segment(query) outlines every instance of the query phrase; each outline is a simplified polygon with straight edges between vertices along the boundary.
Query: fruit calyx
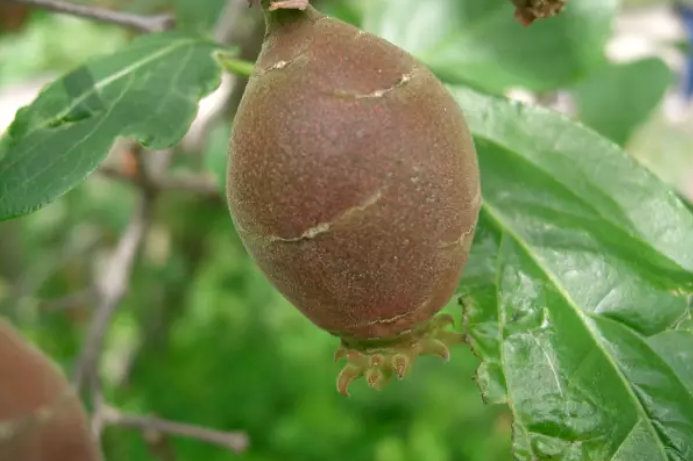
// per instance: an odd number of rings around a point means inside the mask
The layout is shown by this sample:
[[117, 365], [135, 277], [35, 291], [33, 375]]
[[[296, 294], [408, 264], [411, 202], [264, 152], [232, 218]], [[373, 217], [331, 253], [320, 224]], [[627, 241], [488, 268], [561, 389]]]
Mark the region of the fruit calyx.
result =
[[352, 340], [343, 338], [340, 346], [335, 353], [334, 358], [335, 362], [346, 359], [347, 363], [337, 377], [337, 390], [345, 396], [349, 396], [348, 388], [351, 383], [363, 375], [368, 385], [377, 390], [381, 390], [395, 377], [401, 381], [408, 375], [416, 358], [421, 355], [435, 355], [443, 358], [445, 362], [449, 361], [450, 355], [450, 347], [465, 342], [465, 336], [461, 333], [445, 329], [455, 324], [452, 316], [448, 314], [441, 314], [434, 317], [426, 323], [395, 338], [386, 340]]

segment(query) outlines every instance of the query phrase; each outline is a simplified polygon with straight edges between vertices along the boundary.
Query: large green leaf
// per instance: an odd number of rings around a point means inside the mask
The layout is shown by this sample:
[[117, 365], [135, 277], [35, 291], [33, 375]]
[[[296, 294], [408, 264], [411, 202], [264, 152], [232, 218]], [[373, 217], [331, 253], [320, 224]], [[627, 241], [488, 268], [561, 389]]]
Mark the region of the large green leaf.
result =
[[673, 81], [673, 73], [660, 58], [647, 58], [624, 64], [608, 64], [592, 74], [573, 88], [580, 120], [621, 145], [626, 144], [635, 128], [644, 122], [658, 104]]
[[549, 110], [480, 95], [464, 89], [452, 90], [466, 113], [478, 148], [484, 198], [478, 234], [461, 288], [466, 309], [466, 326], [475, 351], [484, 359], [477, 378], [487, 401], [510, 403], [514, 416], [514, 448], [519, 460], [557, 460], [670, 461], [693, 460], [693, 390], [685, 358], [663, 352], [677, 350], [683, 342], [667, 334], [688, 312], [687, 292], [693, 287], [693, 215], [665, 185], [614, 145], [597, 134]]
[[650, 346], [662, 356], [669, 364], [682, 381], [688, 387], [689, 392], [693, 393], [693, 331], [683, 330], [674, 330], [664, 332], [647, 339]]
[[132, 138], [153, 149], [162, 149], [177, 143], [186, 133], [196, 114], [199, 100], [220, 85], [220, 67], [215, 57], [217, 47], [213, 42], [197, 37], [170, 32], [140, 37], [118, 52], [90, 61], [48, 86], [31, 105], [21, 110], [9, 130], [9, 135], [0, 145], [0, 220], [21, 216], [42, 207], [73, 188], [90, 174], [106, 156], [116, 137]]
[[603, 61], [602, 49], [609, 36], [611, 24], [617, 5], [617, 0], [571, 0], [566, 9], [559, 17], [538, 21], [530, 27], [523, 27], [513, 18], [513, 6], [509, 0], [428, 0], [424, 2], [417, 0], [384, 0], [368, 3], [362, 27], [412, 52], [447, 82], [472, 84], [487, 91], [499, 92], [511, 86], [520, 86], [537, 91], [550, 90], [573, 82], [584, 76]]

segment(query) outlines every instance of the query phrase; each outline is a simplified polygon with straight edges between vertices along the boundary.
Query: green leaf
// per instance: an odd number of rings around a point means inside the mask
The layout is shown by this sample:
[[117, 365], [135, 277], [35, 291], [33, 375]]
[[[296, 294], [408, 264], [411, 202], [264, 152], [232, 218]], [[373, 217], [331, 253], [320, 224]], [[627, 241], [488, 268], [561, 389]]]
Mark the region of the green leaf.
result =
[[225, 0], [207, 0], [203, 1], [197, 0], [172, 0], [176, 13], [176, 24], [178, 28], [203, 34], [207, 34], [211, 33], [214, 26], [223, 13], [225, 5], [229, 2]]
[[668, 363], [691, 393], [693, 393], [693, 331], [683, 330], [663, 332], [648, 339], [648, 344]]
[[686, 197], [681, 197], [681, 198], [686, 206], [693, 212], [693, 202], [692, 202]]
[[[114, 52], [126, 43], [128, 31], [121, 28], [107, 27], [91, 21], [56, 15], [48, 15], [38, 20], [29, 21], [19, 33], [0, 35], [0, 70], [0, 86], [24, 82], [42, 74], [66, 72], [79, 65], [87, 58]], [[60, 36], [60, 41], [54, 38]]]
[[448, 83], [465, 83], [492, 92], [501, 92], [509, 87], [521, 86], [534, 91], [546, 91], [575, 82], [603, 62], [603, 48], [610, 34], [611, 25], [617, 5], [617, 0], [571, 0], [565, 11], [558, 17], [536, 22], [530, 27], [523, 27], [514, 19], [513, 6], [509, 0], [429, 0], [425, 2], [417, 0], [385, 0], [376, 2], [368, 2], [363, 28], [406, 49], [418, 57]]
[[229, 147], [229, 139], [231, 138], [232, 124], [226, 122], [226, 120], [222, 120], [222, 122], [217, 124], [210, 130], [207, 141], [207, 144], [203, 155], [205, 170], [213, 174], [219, 187], [220, 192], [224, 193], [226, 187], [227, 169], [227, 158]]
[[328, 2], [320, 5], [320, 11], [329, 16], [338, 18], [348, 23], [359, 27], [363, 17], [363, 4], [355, 2]]
[[688, 301], [685, 291], [693, 287], [693, 215], [667, 187], [615, 145], [590, 130], [548, 110], [481, 95], [465, 89], [451, 89], [467, 116], [478, 149], [484, 199], [479, 228], [461, 287], [467, 329], [475, 352], [485, 361], [476, 376], [485, 398], [493, 403], [507, 400], [514, 414], [514, 446], [517, 459], [644, 461], [671, 460], [693, 460], [693, 391], [673, 364], [650, 340], [672, 329], [687, 313]]
[[132, 138], [153, 149], [162, 149], [172, 146], [185, 135], [196, 114], [199, 100], [214, 90], [220, 83], [221, 69], [215, 57], [217, 46], [212, 42], [198, 37], [170, 32], [141, 37], [116, 53], [90, 61], [48, 86], [31, 105], [20, 110], [9, 130], [9, 138], [0, 143], [0, 220], [14, 218], [31, 212], [49, 203], [73, 188], [86, 178], [106, 156], [116, 137]]
[[573, 88], [580, 120], [620, 145], [624, 145], [638, 126], [645, 121], [659, 103], [673, 81], [673, 73], [660, 58], [648, 58], [625, 64], [609, 64], [592, 74]]

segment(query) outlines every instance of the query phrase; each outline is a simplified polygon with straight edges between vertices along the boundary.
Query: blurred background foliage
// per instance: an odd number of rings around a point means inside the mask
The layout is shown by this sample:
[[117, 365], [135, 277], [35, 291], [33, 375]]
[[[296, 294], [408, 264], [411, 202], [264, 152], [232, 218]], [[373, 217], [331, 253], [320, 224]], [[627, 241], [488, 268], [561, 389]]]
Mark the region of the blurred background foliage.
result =
[[[479, 361], [465, 348], [456, 349], [450, 364], [423, 358], [410, 378], [378, 393], [357, 382], [349, 400], [336, 393], [333, 382], [341, 366], [331, 361], [338, 340], [318, 330], [273, 290], [246, 254], [235, 233], [223, 200], [170, 192], [161, 198], [128, 294], [109, 333], [103, 363], [106, 397], [122, 409], [227, 430], [247, 430], [252, 447], [238, 456], [198, 441], [170, 439], [181, 460], [314, 461], [510, 461], [511, 420], [506, 407], [484, 405], [472, 376]], [[679, 91], [688, 54], [687, 37], [667, 3], [642, 1], [622, 2], [602, 37], [602, 25], [582, 25], [568, 41], [583, 41], [579, 72], [566, 76], [561, 62], [534, 57], [523, 72], [504, 69], [504, 62], [483, 60], [471, 67], [455, 60], [466, 60], [485, 43], [503, 55], [512, 39], [505, 20], [474, 23], [475, 11], [467, 11], [466, 21], [444, 25], [467, 35], [445, 46], [435, 42], [435, 14], [427, 18], [425, 8], [441, 8], [447, 0], [434, 0], [414, 12], [401, 5], [397, 24], [387, 0], [354, 1], [324, 0], [315, 4], [326, 12], [376, 31], [413, 51], [434, 50], [430, 65], [452, 81], [556, 108], [585, 123], [621, 145], [687, 196], [693, 195], [693, 124], [686, 96]], [[90, 289], [102, 261], [127, 224], [137, 193], [131, 186], [94, 174], [88, 181], [48, 207], [19, 220], [0, 224], [0, 310], [69, 371], [77, 354], [95, 297]], [[0, 133], [11, 120], [17, 105], [29, 102], [41, 85], [92, 56], [112, 52], [128, 42], [133, 34], [115, 27], [28, 9], [0, 1]], [[94, 0], [102, 6], [142, 13], [175, 10], [181, 27], [204, 33], [212, 29], [226, 1], [222, 0]], [[209, 171], [222, 181], [233, 110], [234, 105], [214, 124], [202, 142], [177, 152], [174, 168]], [[154, 460], [141, 433], [113, 427], [106, 432], [105, 444], [108, 461]], [[249, 60], [257, 53], [261, 30], [258, 13], [241, 9], [236, 44]], [[534, 25], [547, 41], [561, 29], [548, 22]], [[507, 0], [486, 0], [512, 17]], [[454, 301], [445, 309], [458, 316]], [[595, 4], [589, 0], [570, 0], [575, 4]], [[381, 16], [368, 9], [386, 8]], [[551, 86], [540, 76], [552, 75]]]

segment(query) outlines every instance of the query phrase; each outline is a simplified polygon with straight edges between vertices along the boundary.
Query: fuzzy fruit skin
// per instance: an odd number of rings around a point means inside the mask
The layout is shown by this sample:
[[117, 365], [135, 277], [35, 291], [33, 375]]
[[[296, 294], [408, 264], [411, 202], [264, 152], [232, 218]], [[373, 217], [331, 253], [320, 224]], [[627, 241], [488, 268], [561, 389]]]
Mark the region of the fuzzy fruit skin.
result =
[[0, 461], [102, 461], [101, 455], [90, 429], [87, 416], [78, 397], [73, 394], [65, 377], [52, 361], [22, 337], [11, 325], [0, 318]]
[[436, 77], [412, 56], [388, 42], [309, 8], [305, 11], [281, 10], [266, 14], [269, 29], [255, 71], [248, 84], [234, 122], [228, 166], [227, 197], [236, 228], [246, 248], [274, 286], [317, 326], [350, 342], [395, 338], [428, 321], [453, 295], [467, 259], [481, 201], [478, 166], [473, 142], [460, 108]]

